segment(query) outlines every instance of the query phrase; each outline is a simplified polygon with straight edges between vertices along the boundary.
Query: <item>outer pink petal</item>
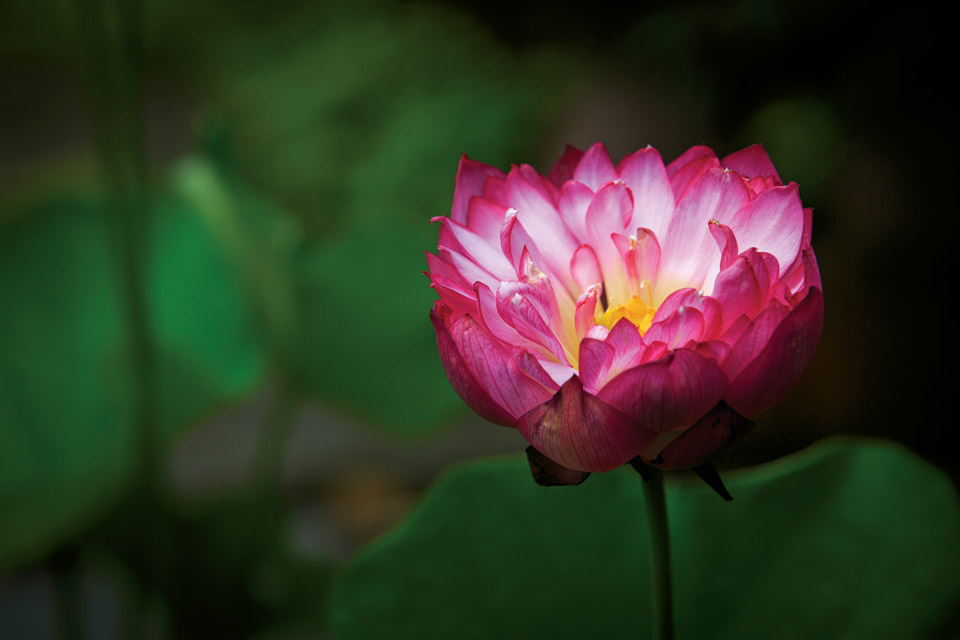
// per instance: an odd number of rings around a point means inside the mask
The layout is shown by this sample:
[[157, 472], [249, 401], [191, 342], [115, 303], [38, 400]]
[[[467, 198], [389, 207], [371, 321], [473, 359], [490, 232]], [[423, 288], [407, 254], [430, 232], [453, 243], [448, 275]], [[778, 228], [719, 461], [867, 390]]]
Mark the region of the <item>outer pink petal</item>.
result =
[[733, 407], [745, 415], [752, 416], [774, 405], [784, 398], [796, 384], [812, 360], [821, 336], [823, 324], [823, 298], [819, 289], [811, 288], [805, 299], [781, 322], [761, 353], [734, 378], [724, 398]]
[[767, 189], [758, 195], [751, 204], [734, 215], [729, 212], [717, 216], [718, 220], [729, 225], [736, 235], [741, 250], [754, 247], [761, 251], [769, 253], [776, 257], [781, 267], [780, 276], [784, 275], [800, 253], [802, 243], [804, 223], [804, 215], [796, 183], [790, 183], [789, 185]]
[[550, 398], [554, 392], [520, 368], [507, 348], [496, 340], [469, 315], [463, 315], [446, 325], [442, 318], [439, 305], [435, 305], [431, 317], [437, 330], [438, 346], [445, 371], [453, 387], [464, 401], [481, 416], [496, 423], [514, 427], [517, 419], [532, 408]]
[[782, 321], [790, 312], [790, 308], [772, 299], [761, 312], [750, 322], [731, 346], [730, 352], [722, 364], [723, 369], [730, 380], [734, 380], [747, 365], [763, 351]]
[[641, 365], [624, 372], [609, 382], [599, 393], [599, 397], [649, 429], [658, 432], [689, 427], [714, 407], [720, 399], [727, 387], [727, 379], [716, 362], [688, 349], [679, 349], [658, 360]]
[[567, 144], [562, 154], [550, 172], [548, 178], [557, 188], [561, 188], [565, 182], [573, 179], [574, 173], [577, 166], [584, 154], [582, 151], [577, 148]]
[[685, 196], [686, 192], [698, 182], [705, 173], [720, 167], [720, 163], [713, 151], [707, 146], [696, 146], [689, 149], [679, 157], [666, 166], [666, 170], [670, 180], [675, 199], [678, 203]]
[[632, 219], [626, 227], [631, 230], [641, 227], [650, 229], [659, 238], [666, 230], [675, 207], [675, 198], [672, 187], [660, 154], [650, 146], [632, 154], [623, 159], [618, 166], [618, 173], [634, 193], [634, 207]]
[[772, 176], [779, 185], [783, 183], [767, 153], [762, 145], [758, 143], [729, 155], [721, 160], [721, 166], [736, 171], [746, 178], [764, 177]]
[[573, 179], [585, 185], [595, 192], [599, 190], [604, 184], [617, 179], [618, 175], [605, 146], [598, 142], [591, 146], [581, 159], [576, 168]]
[[453, 205], [451, 211], [451, 218], [462, 224], [466, 224], [468, 207], [470, 200], [473, 196], [482, 195], [487, 178], [492, 177], [504, 178], [505, 174], [495, 167], [469, 159], [464, 153], [460, 160], [457, 174]]
[[616, 356], [615, 348], [603, 341], [591, 339], [585, 339], [580, 342], [579, 349], [579, 375], [586, 390], [594, 394], [606, 383], [611, 365]]
[[553, 398], [534, 408], [520, 418], [518, 428], [531, 445], [549, 458], [570, 469], [593, 472], [605, 472], [621, 466], [636, 456], [656, 436], [653, 432], [636, 424], [617, 410], [585, 391], [578, 377], [574, 376], [564, 384]]

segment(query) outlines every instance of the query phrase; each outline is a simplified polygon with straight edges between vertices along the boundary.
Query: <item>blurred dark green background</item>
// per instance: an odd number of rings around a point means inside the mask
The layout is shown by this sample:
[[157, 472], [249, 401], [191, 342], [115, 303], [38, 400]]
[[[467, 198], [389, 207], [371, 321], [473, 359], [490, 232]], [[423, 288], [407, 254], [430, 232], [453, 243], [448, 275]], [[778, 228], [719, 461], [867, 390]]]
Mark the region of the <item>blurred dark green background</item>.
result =
[[945, 409], [957, 386], [952, 312], [943, 291], [955, 201], [947, 196], [955, 136], [952, 70], [946, 63], [952, 23], [919, 3], [866, 11], [834, 2], [649, 2], [622, 8], [543, 2], [325, 2], [40, 0], [0, 6], [0, 638], [101, 637], [178, 637], [327, 637], [325, 602], [332, 574], [359, 546], [397, 521], [439, 471], [459, 460], [524, 448], [520, 436], [471, 417], [444, 379], [427, 314], [433, 296], [421, 271], [438, 233], [427, 221], [448, 212], [460, 153], [503, 168], [527, 161], [546, 173], [567, 142], [583, 147], [603, 140], [615, 159], [650, 143], [669, 161], [693, 144], [709, 144], [721, 155], [762, 141], [783, 178], [799, 183], [803, 202], [814, 207], [814, 240], [825, 287], [826, 325], [818, 356], [806, 378], [785, 403], [761, 416], [753, 436], [718, 462], [725, 468], [757, 465], [835, 433], [878, 436], [902, 442], [958, 479], [960, 470]]

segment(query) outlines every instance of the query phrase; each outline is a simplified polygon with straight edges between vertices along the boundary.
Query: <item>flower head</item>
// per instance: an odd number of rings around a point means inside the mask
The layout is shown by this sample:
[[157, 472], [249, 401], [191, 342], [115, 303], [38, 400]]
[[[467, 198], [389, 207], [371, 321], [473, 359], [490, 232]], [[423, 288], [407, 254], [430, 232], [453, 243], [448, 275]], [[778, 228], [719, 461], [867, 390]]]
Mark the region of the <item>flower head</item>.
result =
[[666, 166], [656, 150], [647, 146], [614, 165], [602, 143], [584, 153], [569, 146], [547, 177], [527, 165], [514, 166], [508, 173], [464, 157], [460, 161], [451, 215], [434, 219], [441, 223], [437, 254], [427, 254], [431, 285], [439, 295], [431, 313], [443, 366], [455, 390], [472, 409], [491, 422], [518, 428], [537, 452], [562, 468], [585, 472], [608, 471], [636, 458], [667, 469], [699, 467], [729, 445], [754, 415], [782, 400], [810, 363], [822, 331], [823, 307], [819, 271], [810, 240], [812, 210], [802, 207], [796, 183], [784, 185], [763, 148], [757, 144], [720, 160], [708, 147], [694, 147]]

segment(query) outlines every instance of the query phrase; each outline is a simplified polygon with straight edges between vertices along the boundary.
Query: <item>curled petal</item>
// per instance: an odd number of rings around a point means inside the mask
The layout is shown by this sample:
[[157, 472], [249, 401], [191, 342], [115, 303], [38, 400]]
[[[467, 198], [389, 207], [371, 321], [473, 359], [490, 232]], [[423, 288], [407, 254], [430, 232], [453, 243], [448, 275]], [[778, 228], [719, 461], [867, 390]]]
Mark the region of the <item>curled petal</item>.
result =
[[575, 328], [578, 337], [582, 339], [590, 328], [595, 325], [597, 312], [597, 306], [601, 289], [600, 285], [593, 285], [584, 292], [577, 301], [575, 312]]
[[776, 404], [794, 387], [811, 362], [822, 332], [823, 320], [823, 298], [819, 289], [811, 288], [806, 297], [779, 325], [761, 352], [732, 381], [724, 399], [739, 411], [747, 415], [754, 415]]
[[452, 321], [448, 326], [444, 320], [442, 304], [437, 303], [430, 315], [437, 334], [438, 347], [445, 372], [453, 387], [468, 406], [488, 421], [507, 426], [515, 426], [517, 418], [553, 395], [553, 390], [532, 377], [519, 367], [510, 353], [469, 315], [464, 315]]
[[[729, 380], [735, 379], [739, 374], [767, 345], [771, 337], [782, 321], [790, 312], [790, 308], [775, 300], [771, 300], [761, 312], [752, 321], [748, 321], [746, 326], [734, 342], [727, 342], [732, 345], [729, 353], [723, 362], [722, 367]], [[745, 315], [741, 318], [749, 318]]]
[[656, 432], [689, 427], [717, 404], [727, 387], [727, 378], [716, 362], [688, 349], [678, 349], [662, 358], [627, 370], [611, 380], [598, 394], [600, 398], [644, 426]]
[[710, 231], [714, 238], [721, 252], [720, 269], [722, 270], [727, 268], [739, 254], [737, 239], [730, 228], [716, 220], [710, 220]]
[[533, 447], [552, 460], [569, 469], [592, 472], [608, 471], [621, 466], [636, 456], [656, 436], [653, 432], [638, 425], [620, 412], [595, 396], [585, 392], [579, 378], [575, 376], [568, 380], [552, 398], [533, 408], [519, 419], [518, 426], [521, 433]]

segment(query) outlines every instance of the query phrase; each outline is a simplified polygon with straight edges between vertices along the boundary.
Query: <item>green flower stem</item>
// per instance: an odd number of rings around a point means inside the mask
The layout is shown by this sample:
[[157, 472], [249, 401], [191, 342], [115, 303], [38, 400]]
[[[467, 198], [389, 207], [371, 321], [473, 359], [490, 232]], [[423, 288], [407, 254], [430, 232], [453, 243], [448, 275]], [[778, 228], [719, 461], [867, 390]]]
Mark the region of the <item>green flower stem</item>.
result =
[[664, 485], [664, 475], [662, 470], [650, 467], [651, 477], [644, 482], [644, 489], [650, 534], [652, 557], [653, 632], [653, 638], [657, 640], [672, 640], [674, 636], [673, 624], [670, 549], [668, 524]]

